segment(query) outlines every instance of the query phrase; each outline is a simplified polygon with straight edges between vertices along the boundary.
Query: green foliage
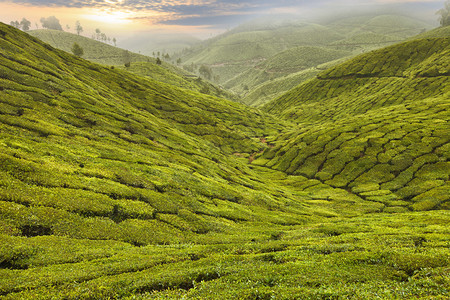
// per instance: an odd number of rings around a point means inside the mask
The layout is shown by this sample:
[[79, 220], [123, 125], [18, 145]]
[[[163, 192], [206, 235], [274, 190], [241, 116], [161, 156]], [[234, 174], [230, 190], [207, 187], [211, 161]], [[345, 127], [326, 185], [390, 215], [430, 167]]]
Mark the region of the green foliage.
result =
[[[243, 103], [257, 106], [264, 104], [286, 92], [301, 82], [314, 77], [321, 69], [320, 64], [331, 62], [339, 58], [348, 57], [375, 49], [381, 48], [403, 40], [426, 30], [431, 26], [421, 21], [397, 15], [380, 15], [376, 16], [349, 17], [321, 25], [289, 20], [281, 22], [278, 18], [275, 22], [266, 19], [260, 23], [256, 22], [242, 25], [226, 33], [183, 51], [182, 58], [185, 63], [184, 67], [189, 68], [191, 64], [204, 65], [210, 68], [218, 79], [216, 81], [244, 98]], [[297, 74], [297, 78], [287, 76]], [[283, 78], [292, 83], [285, 83]]]
[[72, 49], [71, 49], [73, 54], [79, 57], [83, 56], [84, 52], [83, 48], [82, 48], [76, 43], [74, 43], [72, 47]]
[[[27, 32], [31, 35], [47, 43], [56, 48], [63, 50], [67, 52], [71, 52], [71, 48], [74, 43], [80, 44], [84, 51], [84, 58], [91, 61], [107, 65], [122, 65], [125, 63], [124, 58], [124, 50], [77, 34], [55, 30], [45, 29], [47, 30], [34, 30]], [[155, 60], [146, 56], [135, 53], [129, 52], [128, 60], [131, 62], [142, 61], [147, 61], [149, 58], [153, 63]]]
[[442, 27], [445, 27], [450, 25], [450, 1], [447, 0], [444, 5], [444, 8], [440, 9], [437, 13], [439, 16], [439, 21]]
[[46, 17], [42, 17], [40, 20], [41, 23], [43, 28], [45, 28], [53, 30], [63, 31], [62, 27], [58, 19], [54, 16], [52, 16], [45, 18]]

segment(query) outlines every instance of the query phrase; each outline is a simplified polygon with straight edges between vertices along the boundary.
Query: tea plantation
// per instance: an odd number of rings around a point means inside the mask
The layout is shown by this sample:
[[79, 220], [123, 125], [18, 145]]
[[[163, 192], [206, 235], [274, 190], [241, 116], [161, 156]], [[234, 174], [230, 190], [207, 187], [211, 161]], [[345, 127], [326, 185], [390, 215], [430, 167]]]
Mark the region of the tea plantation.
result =
[[202, 93], [188, 85], [176, 86], [178, 75], [164, 71], [155, 79], [89, 62], [52, 47], [12, 27], [0, 24], [0, 299], [377, 299], [447, 299], [450, 290], [449, 137], [448, 38], [431, 38], [411, 41], [362, 56], [328, 70], [276, 100], [262, 111]]

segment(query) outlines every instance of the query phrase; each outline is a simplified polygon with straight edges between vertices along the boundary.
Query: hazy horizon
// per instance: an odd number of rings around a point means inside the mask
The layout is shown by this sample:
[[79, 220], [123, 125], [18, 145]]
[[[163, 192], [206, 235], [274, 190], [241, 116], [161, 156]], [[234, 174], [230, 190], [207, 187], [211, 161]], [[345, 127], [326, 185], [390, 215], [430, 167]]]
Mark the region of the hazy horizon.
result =
[[8, 24], [12, 21], [19, 21], [24, 17], [31, 21], [31, 29], [42, 28], [39, 19], [43, 17], [54, 16], [59, 19], [64, 31], [75, 32], [75, 22], [79, 20], [83, 28], [83, 35], [91, 36], [97, 27], [110, 36], [116, 37], [119, 41], [127, 37], [144, 33], [182, 33], [205, 39], [224, 32], [250, 20], [260, 17], [267, 17], [277, 15], [292, 15], [307, 21], [315, 21], [335, 15], [342, 15], [349, 12], [372, 13], [399, 13], [426, 21], [437, 26], [437, 17], [434, 13], [443, 6], [443, 1], [379, 0], [362, 1], [346, 0], [331, 1], [327, 0], [303, 1], [283, 0], [275, 3], [265, 0], [261, 1], [251, 0], [246, 1], [226, 0], [213, 1], [203, 0], [176, 0], [172, 1], [162, 0], [155, 1], [137, 0], [72, 0], [68, 1], [54, 0], [19, 0], [17, 1], [0, 1], [0, 21]]

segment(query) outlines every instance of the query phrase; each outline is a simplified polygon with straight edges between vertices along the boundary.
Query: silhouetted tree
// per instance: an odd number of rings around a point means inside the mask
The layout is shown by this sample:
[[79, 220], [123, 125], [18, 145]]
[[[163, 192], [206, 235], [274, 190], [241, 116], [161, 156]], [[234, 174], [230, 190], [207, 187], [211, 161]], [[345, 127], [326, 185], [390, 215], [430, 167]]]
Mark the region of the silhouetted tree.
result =
[[156, 63], [157, 65], [161, 65], [162, 63], [161, 59], [158, 57], [156, 59]]
[[181, 58], [178, 58], [176, 62], [178, 63], [176, 64], [181, 64], [182, 61]]
[[129, 67], [131, 63], [131, 55], [129, 51], [128, 50], [124, 50], [122, 56], [123, 62], [126, 67]]
[[11, 21], [10, 24], [12, 26], [18, 28], [20, 27], [20, 23], [17, 21]]
[[436, 14], [440, 15], [439, 19], [441, 26], [449, 26], [450, 24], [450, 0], [447, 0], [444, 5], [444, 8], [440, 9]]
[[77, 56], [80, 57], [84, 54], [84, 50], [83, 49], [78, 43], [74, 43], [71, 49], [72, 53]]
[[42, 25], [43, 28], [58, 30], [63, 31], [62, 27], [58, 19], [54, 16], [51, 16], [47, 18], [41, 18], [40, 21]]
[[208, 79], [211, 79], [212, 77], [212, 72], [211, 68], [208, 67], [204, 65], [202, 65], [199, 69], [199, 73], [204, 77]]
[[31, 22], [25, 18], [24, 17], [20, 23], [20, 27], [21, 27], [23, 31], [27, 31], [30, 30], [31, 24]]
[[113, 38], [112, 40], [114, 44], [114, 46], [116, 46], [116, 42], [117, 42], [116, 38]]
[[98, 40], [100, 40], [101, 35], [101, 31], [98, 27], [96, 30], [95, 28], [96, 38]]
[[77, 22], [76, 20], [75, 28], [78, 35], [79, 35], [83, 32], [83, 28], [78, 20]]

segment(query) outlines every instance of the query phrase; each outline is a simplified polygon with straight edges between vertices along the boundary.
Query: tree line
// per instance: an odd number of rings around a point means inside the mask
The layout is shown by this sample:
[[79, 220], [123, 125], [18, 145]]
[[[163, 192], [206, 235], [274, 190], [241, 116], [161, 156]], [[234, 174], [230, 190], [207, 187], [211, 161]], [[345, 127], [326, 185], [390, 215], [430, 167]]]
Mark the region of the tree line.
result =
[[[55, 30], [64, 31], [62, 26], [59, 20], [55, 16], [51, 16], [46, 18], [44, 17], [41, 18], [40, 21], [42, 28]], [[107, 43], [114, 43], [115, 47], [117, 42], [116, 38], [112, 38], [107, 36], [106, 34], [101, 32], [101, 30], [97, 28], [92, 38], [93, 39]], [[29, 31], [31, 28], [31, 22], [24, 17], [20, 22], [16, 20], [17, 21], [10, 21], [10, 25], [24, 31]], [[81, 21], [76, 21], [74, 29], [79, 36], [84, 30], [80, 22]], [[66, 27], [69, 31], [70, 26], [66, 24]], [[38, 28], [38, 24], [36, 22], [36, 28]]]
[[440, 9], [437, 13], [439, 16], [440, 25], [444, 27], [445, 26], [449, 26], [450, 24], [450, 0], [447, 0], [444, 5], [444, 8]]

